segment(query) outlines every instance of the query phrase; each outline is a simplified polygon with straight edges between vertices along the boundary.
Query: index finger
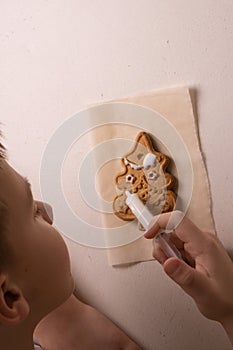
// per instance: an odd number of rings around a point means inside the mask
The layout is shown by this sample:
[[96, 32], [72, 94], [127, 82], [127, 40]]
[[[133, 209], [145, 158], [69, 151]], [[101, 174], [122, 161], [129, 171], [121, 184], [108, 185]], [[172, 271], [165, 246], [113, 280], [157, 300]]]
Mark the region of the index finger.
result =
[[174, 212], [165, 213], [154, 217], [151, 222], [149, 228], [145, 234], [144, 237], [150, 239], [154, 237], [160, 232], [166, 230], [171, 231], [175, 230], [175, 233], [178, 238], [185, 243], [191, 242], [200, 244], [200, 243], [204, 238], [204, 234], [192, 221], [187, 218], [183, 212], [179, 211], [172, 211]]

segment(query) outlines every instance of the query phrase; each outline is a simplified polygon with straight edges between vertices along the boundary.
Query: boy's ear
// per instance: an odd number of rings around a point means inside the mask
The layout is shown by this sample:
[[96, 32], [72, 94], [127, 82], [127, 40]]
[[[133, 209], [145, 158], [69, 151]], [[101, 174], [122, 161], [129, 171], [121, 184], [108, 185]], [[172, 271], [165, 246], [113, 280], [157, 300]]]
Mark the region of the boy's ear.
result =
[[28, 303], [24, 297], [22, 292], [18, 286], [14, 284], [9, 281], [8, 276], [0, 272], [0, 325], [13, 326], [18, 324], [24, 320], [28, 316], [30, 309]]

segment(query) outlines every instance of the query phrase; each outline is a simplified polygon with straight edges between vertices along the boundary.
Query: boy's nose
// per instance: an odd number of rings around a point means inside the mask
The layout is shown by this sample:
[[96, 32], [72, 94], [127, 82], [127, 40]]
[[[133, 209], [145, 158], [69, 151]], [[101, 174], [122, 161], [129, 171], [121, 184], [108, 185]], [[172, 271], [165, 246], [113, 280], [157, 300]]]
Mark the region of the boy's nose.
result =
[[45, 202], [37, 201], [36, 202], [38, 207], [41, 211], [41, 216], [42, 214], [43, 219], [51, 225], [53, 224], [53, 210], [51, 205]]
[[53, 210], [51, 205], [47, 203], [43, 202], [43, 204], [45, 211], [45, 219], [48, 223], [52, 225], [53, 223]]

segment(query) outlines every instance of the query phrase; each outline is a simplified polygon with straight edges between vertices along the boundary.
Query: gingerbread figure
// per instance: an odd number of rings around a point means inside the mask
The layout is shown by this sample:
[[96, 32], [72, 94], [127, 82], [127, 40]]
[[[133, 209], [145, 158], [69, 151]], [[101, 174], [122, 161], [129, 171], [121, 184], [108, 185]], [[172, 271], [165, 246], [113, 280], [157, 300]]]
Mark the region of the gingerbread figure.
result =
[[[155, 215], [173, 210], [176, 202], [176, 195], [172, 189], [176, 180], [166, 169], [170, 161], [166, 155], [154, 149], [150, 136], [145, 132], [141, 132], [137, 135], [133, 149], [122, 158], [121, 162], [124, 170], [116, 176], [115, 181], [119, 193], [115, 198], [113, 202], [113, 207], [115, 215], [124, 220], [134, 220], [135, 216], [126, 204], [126, 198], [125, 191], [127, 190], [138, 194], [139, 198], [144, 202], [153, 215]], [[139, 222], [139, 228], [142, 229], [142, 228]]]

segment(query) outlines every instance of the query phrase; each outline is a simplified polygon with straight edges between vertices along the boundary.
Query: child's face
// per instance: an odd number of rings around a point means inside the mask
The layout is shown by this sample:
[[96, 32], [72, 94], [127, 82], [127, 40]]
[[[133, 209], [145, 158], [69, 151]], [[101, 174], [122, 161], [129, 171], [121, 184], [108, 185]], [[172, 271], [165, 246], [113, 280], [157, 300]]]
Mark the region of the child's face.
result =
[[38, 213], [36, 204], [33, 199], [29, 185], [6, 161], [2, 160], [0, 172], [0, 197], [8, 204], [9, 218], [9, 232], [7, 232], [7, 238], [10, 244], [10, 259], [5, 271], [16, 284], [22, 289], [24, 296], [29, 303], [32, 311], [46, 313], [62, 303], [70, 296], [73, 291], [73, 281], [70, 270], [70, 263], [67, 249], [63, 240], [59, 233], [52, 227], [44, 212]]

